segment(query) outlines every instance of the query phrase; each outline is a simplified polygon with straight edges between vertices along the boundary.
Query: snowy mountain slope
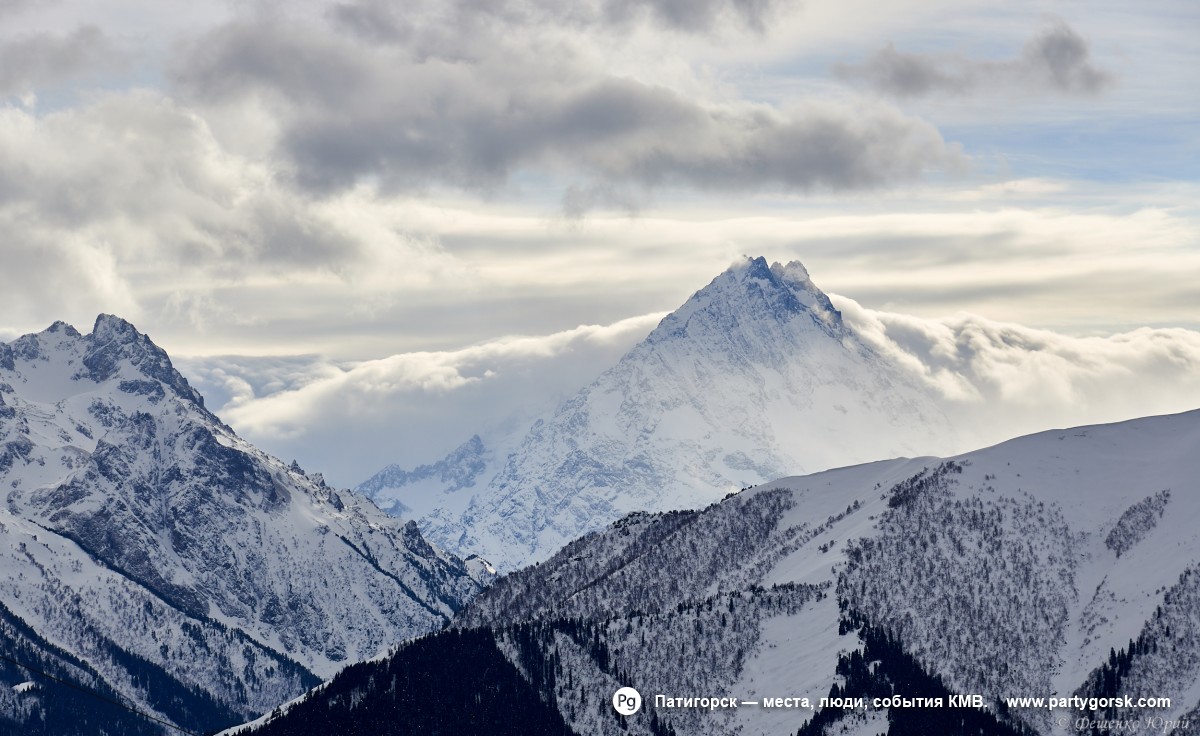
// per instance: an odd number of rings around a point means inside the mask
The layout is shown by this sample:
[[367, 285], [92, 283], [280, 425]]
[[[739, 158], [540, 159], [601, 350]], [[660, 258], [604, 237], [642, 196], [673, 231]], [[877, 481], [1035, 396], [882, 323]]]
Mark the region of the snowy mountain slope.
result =
[[[1112, 716], [1179, 720], [1200, 708], [1200, 569], [1200, 410], [1177, 415], [1040, 433], [949, 459], [924, 458], [878, 462], [766, 483], [695, 512], [636, 514], [574, 541], [547, 560], [502, 578], [458, 615], [456, 631], [489, 633], [495, 646], [577, 733], [713, 733], [760, 734], [909, 733], [1066, 734], [1084, 713], [1073, 709], [999, 707], [1000, 698], [1032, 696], [1169, 697], [1170, 707], [1113, 712]], [[817, 707], [764, 709], [762, 697], [809, 697], [811, 706], [836, 693], [856, 697], [981, 695], [984, 708], [898, 708], [852, 712]], [[710, 710], [655, 706], [653, 696], [733, 696], [760, 704]], [[606, 700], [618, 684], [635, 686], [647, 700], [643, 711], [619, 724]], [[362, 674], [347, 701], [366, 708], [383, 707], [389, 699]], [[461, 646], [445, 631], [429, 640], [449, 657]], [[283, 713], [273, 733], [309, 733]], [[305, 701], [333, 709], [317, 691]], [[450, 697], [442, 709], [470, 707]]]
[[[289, 695], [316, 682], [312, 673], [289, 657], [259, 643], [241, 631], [211, 619], [187, 615], [150, 590], [98, 561], [75, 543], [28, 520], [0, 511], [0, 567], [6, 572], [0, 583], [0, 605], [34, 629], [39, 638], [83, 660], [110, 687], [122, 693], [138, 692], [141, 701], [168, 687], [196, 691], [211, 700], [211, 714], [193, 713], [199, 724], [203, 715], [245, 715], [264, 711]], [[145, 702], [169, 720], [188, 714], [184, 709], [171, 712], [167, 704]], [[149, 668], [156, 670], [154, 689], [137, 682]]]
[[[85, 662], [45, 641], [21, 619], [0, 604], [0, 714], [0, 734], [15, 736], [34, 733], [50, 733], [67, 736], [101, 733], [124, 736], [160, 734], [161, 727], [149, 720], [132, 717], [130, 713], [109, 701], [119, 701], [120, 695], [109, 687], [103, 678]], [[142, 682], [164, 695], [176, 686], [167, 698], [177, 706], [203, 709], [211, 722], [222, 722], [236, 716], [211, 702], [206, 703], [175, 683], [146, 677]], [[98, 697], [82, 697], [65, 682], [85, 686]], [[39, 672], [32, 672], [27, 667], [35, 667]]]
[[475, 489], [481, 489], [498, 470], [497, 453], [485, 445], [479, 435], [475, 435], [436, 463], [418, 466], [408, 471], [395, 464], [389, 465], [353, 489], [371, 500], [391, 515], [417, 518], [436, 513], [451, 513], [464, 511]]
[[421, 487], [388, 491], [389, 479], [409, 481], [421, 472], [381, 474], [359, 488], [386, 506], [389, 493], [410, 509], [435, 508], [420, 519], [423, 530], [435, 541], [459, 553], [478, 552], [505, 570], [546, 557], [567, 541], [633, 511], [697, 507], [721, 497], [725, 492], [811, 467], [861, 462], [882, 457], [917, 454], [952, 431], [936, 396], [910, 374], [878, 355], [843, 323], [840, 315], [799, 263], [770, 265], [759, 257], [738, 262], [689, 299], [611, 369], [532, 427], [510, 453], [497, 446], [489, 463], [499, 468], [484, 486], [481, 463], [471, 464], [473, 490], [457, 481], [463, 449], [423, 473], [437, 478]]
[[[957, 691], [994, 697], [1067, 695], [1078, 691], [1115, 649], [1120, 651], [1152, 621], [1159, 606], [1170, 610], [1171, 587], [1200, 561], [1200, 462], [1194, 452], [1200, 445], [1200, 411], [1114, 424], [1041, 433], [961, 456], [893, 486], [887, 502], [871, 529], [849, 527], [829, 536], [836, 544], [839, 596], [873, 623], [893, 631], [917, 658], [930, 664]], [[1174, 697], [1174, 706], [1158, 716], [1182, 715], [1200, 702], [1194, 661], [1200, 654], [1200, 637], [1190, 632], [1176, 640], [1180, 660], [1157, 668], [1156, 695]], [[1172, 508], [1119, 557], [1108, 541], [1133, 508], [1169, 488]], [[771, 571], [763, 583], [812, 576], [811, 562], [795, 555]], [[1052, 733], [1058, 721], [1044, 710], [1020, 713], [1025, 724]], [[808, 482], [786, 481], [816, 501]]]
[[440, 627], [481, 587], [463, 562], [427, 544], [414, 525], [389, 517], [358, 496], [329, 488], [320, 477], [289, 467], [244, 442], [208, 411], [162, 350], [125, 321], [103, 314], [86, 337], [64, 323], [0, 346], [0, 482], [5, 504], [0, 559], [6, 559], [1, 601], [53, 644], [88, 661], [117, 691], [152, 710], [146, 694], [107, 661], [106, 642], [115, 642], [179, 681], [194, 686], [241, 715], [258, 712], [310, 683], [311, 673], [327, 677], [345, 662], [374, 657], [399, 640]]

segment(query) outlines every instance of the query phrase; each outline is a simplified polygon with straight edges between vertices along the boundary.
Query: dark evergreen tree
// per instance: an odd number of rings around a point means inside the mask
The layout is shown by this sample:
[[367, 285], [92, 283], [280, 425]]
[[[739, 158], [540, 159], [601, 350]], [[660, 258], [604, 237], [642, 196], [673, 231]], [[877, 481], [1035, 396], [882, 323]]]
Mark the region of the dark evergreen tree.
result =
[[322, 687], [251, 733], [257, 736], [326, 736], [330, 734], [420, 734], [424, 736], [575, 736], [558, 711], [547, 702], [555, 681], [553, 662], [539, 645], [551, 633], [549, 624], [537, 623], [511, 629], [523, 667], [533, 667], [531, 685], [497, 648], [496, 636], [488, 629], [452, 629], [411, 641], [386, 660], [351, 665]]
[[[843, 606], [845, 613], [839, 628], [844, 633], [857, 632], [864, 644], [862, 651], [856, 649], [839, 657], [837, 672], [846, 682], [840, 688], [836, 683], [830, 688], [829, 698], [865, 698], [868, 703], [873, 699], [897, 696], [909, 698], [941, 698], [945, 707], [889, 708], [887, 736], [1035, 736], [1033, 732], [1020, 724], [1002, 719], [990, 711], [967, 707], [951, 707], [947, 705], [952, 694], [939, 677], [926, 671], [916, 659], [906, 652], [902, 644], [884, 629], [870, 625], [865, 618]], [[844, 708], [826, 708], [818, 711], [811, 720], [797, 731], [797, 736], [822, 736], [833, 732], [830, 727], [847, 717]]]

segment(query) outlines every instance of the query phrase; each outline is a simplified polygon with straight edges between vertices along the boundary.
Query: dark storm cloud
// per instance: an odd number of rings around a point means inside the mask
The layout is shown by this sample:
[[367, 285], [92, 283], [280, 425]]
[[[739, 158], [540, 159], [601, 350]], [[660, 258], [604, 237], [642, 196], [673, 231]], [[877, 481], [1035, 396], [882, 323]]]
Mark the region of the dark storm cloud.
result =
[[[125, 59], [101, 30], [93, 26], [83, 26], [67, 36], [42, 33], [18, 37], [0, 45], [0, 96], [21, 94], [37, 90], [42, 85], [59, 83], [68, 80], [97, 75], [120, 67]], [[6, 7], [0, 4], [0, 14], [6, 13]]]
[[865, 85], [880, 92], [899, 97], [916, 97], [934, 94], [962, 95], [977, 93], [1010, 93], [1017, 90], [1029, 93], [1057, 93], [1077, 95], [1095, 95], [1115, 83], [1112, 75], [1094, 64], [1087, 40], [1061, 21], [1045, 29], [1025, 44], [1020, 56], [1014, 59], [999, 61], [975, 60], [960, 54], [917, 54], [900, 52], [890, 43], [861, 64], [840, 64], [835, 67], [835, 74], [845, 80]]
[[871, 188], [919, 176], [925, 169], [955, 166], [960, 156], [930, 125], [883, 105], [868, 103], [851, 108], [828, 104], [784, 110], [746, 103], [712, 103], [688, 97], [670, 88], [607, 74], [590, 63], [568, 41], [509, 36], [503, 27], [483, 26], [460, 38], [437, 26], [402, 44], [365, 46], [351, 38], [313, 26], [275, 22], [230, 24], [202, 38], [176, 68], [175, 83], [182, 95], [205, 104], [236, 104], [248, 98], [265, 100], [283, 121], [279, 149], [293, 165], [296, 181], [309, 190], [327, 194], [370, 179], [392, 190], [412, 190], [439, 183], [480, 190], [502, 186], [517, 172], [537, 169], [582, 178], [587, 184], [676, 185], [708, 190], [835, 190]]

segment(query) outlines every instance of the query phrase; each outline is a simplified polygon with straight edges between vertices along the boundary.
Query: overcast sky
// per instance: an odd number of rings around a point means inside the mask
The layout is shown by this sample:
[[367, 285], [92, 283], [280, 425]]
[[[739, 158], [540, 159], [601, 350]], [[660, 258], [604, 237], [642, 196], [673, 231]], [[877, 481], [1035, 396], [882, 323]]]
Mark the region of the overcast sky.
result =
[[66, 320], [86, 331], [99, 311], [124, 315], [168, 350], [210, 397], [210, 404], [249, 438], [349, 485], [388, 461], [427, 461], [468, 437], [471, 424], [491, 424], [578, 387], [741, 253], [804, 262], [818, 285], [882, 320], [924, 319], [930, 335], [988, 321], [1022, 325], [1086, 353], [1100, 338], [1151, 326], [1191, 347], [1200, 322], [1200, 47], [1200, 7], [1193, 2], [757, 0], [472, 0], [352, 1], [0, 0], [0, 340]]

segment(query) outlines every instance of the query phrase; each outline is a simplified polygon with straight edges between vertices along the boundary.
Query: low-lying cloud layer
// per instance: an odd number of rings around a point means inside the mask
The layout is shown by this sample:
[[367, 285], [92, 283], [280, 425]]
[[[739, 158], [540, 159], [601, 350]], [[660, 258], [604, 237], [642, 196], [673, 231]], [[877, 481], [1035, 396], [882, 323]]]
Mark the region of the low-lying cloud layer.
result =
[[178, 361], [180, 368], [201, 391], [212, 398], [210, 408], [244, 435], [280, 456], [304, 458], [305, 463], [343, 485], [355, 485], [388, 462], [418, 463], [436, 459], [476, 433], [485, 435], [530, 422], [539, 414], [553, 409], [556, 403], [595, 378], [651, 330], [664, 315], [652, 314], [604, 326], [587, 325], [551, 335], [507, 337], [452, 351], [404, 353], [377, 360], [348, 364], [315, 357], [245, 359], [236, 357], [195, 358]]
[[[218, 398], [213, 409], [245, 436], [283, 457], [300, 457], [341, 485], [355, 485], [389, 462], [410, 466], [434, 461], [472, 435], [521, 430], [600, 374], [653, 328], [662, 315], [656, 313], [605, 327], [587, 326], [547, 336], [507, 338], [456, 351], [411, 353], [346, 366], [321, 359], [191, 359], [181, 366], [201, 389]], [[849, 325], [882, 356], [918, 376], [940, 400], [961, 431], [944, 446], [926, 448], [928, 454], [950, 454], [1048, 428], [1113, 421], [1200, 407], [1200, 332], [1181, 329], [1144, 329], [1103, 337], [1075, 337], [964, 315], [943, 319], [928, 319], [866, 309], [850, 298], [831, 296]], [[351, 448], [343, 438], [356, 437]]]
[[1108, 336], [1078, 337], [989, 320], [970, 314], [935, 320], [866, 309], [846, 297], [831, 297], [853, 329], [884, 355], [921, 377], [946, 400], [949, 411], [963, 429], [964, 435], [988, 443], [1049, 428], [1116, 421], [1131, 418], [1200, 408], [1200, 332], [1183, 329], [1141, 329]]

